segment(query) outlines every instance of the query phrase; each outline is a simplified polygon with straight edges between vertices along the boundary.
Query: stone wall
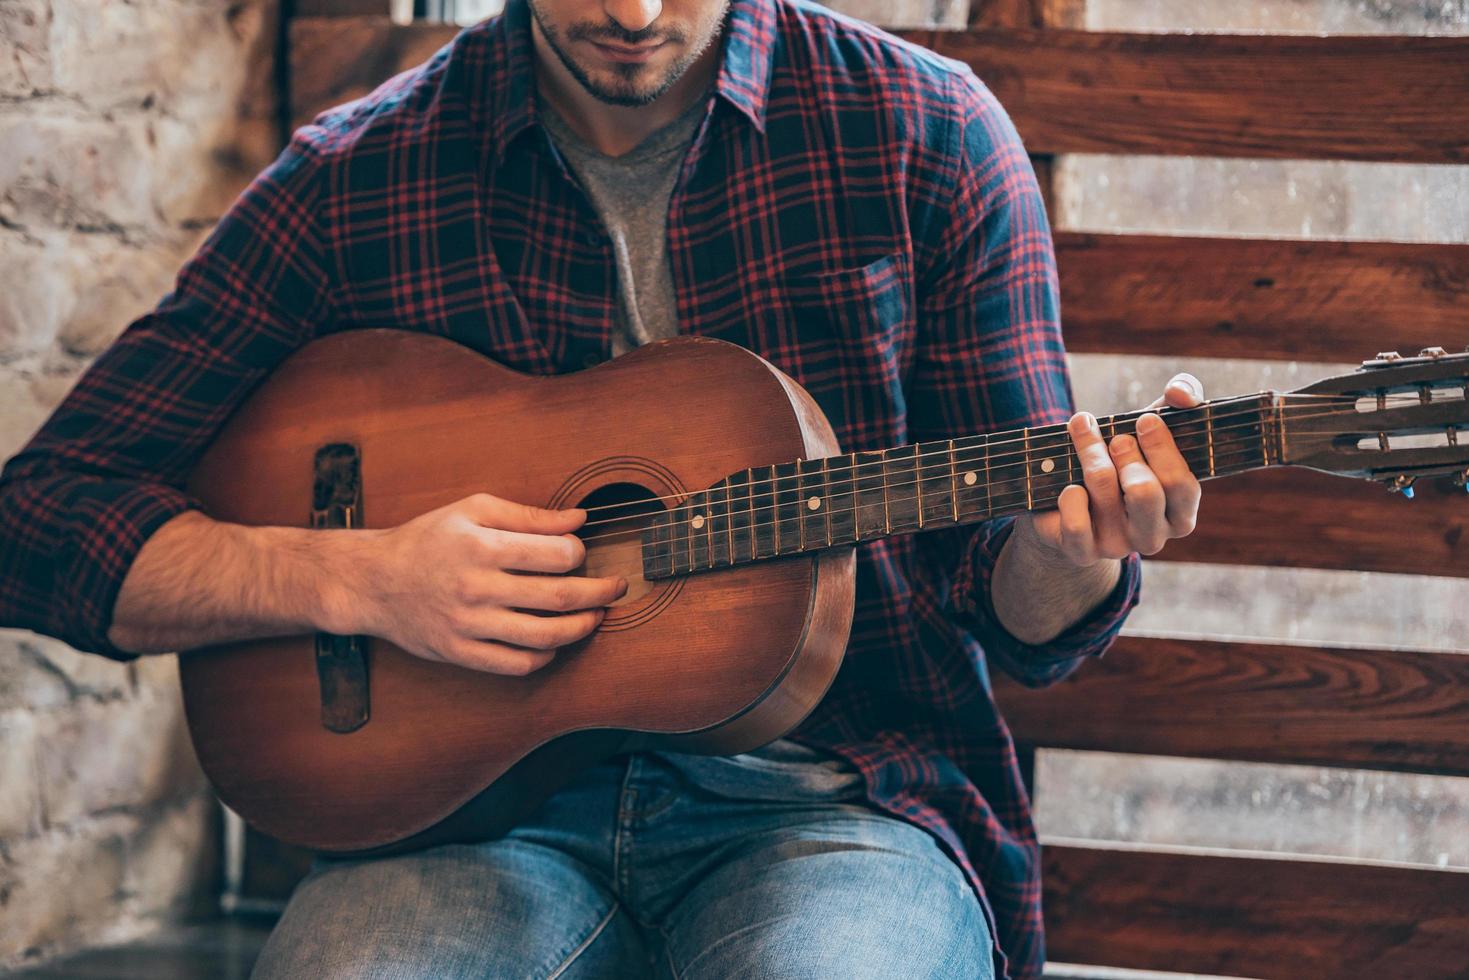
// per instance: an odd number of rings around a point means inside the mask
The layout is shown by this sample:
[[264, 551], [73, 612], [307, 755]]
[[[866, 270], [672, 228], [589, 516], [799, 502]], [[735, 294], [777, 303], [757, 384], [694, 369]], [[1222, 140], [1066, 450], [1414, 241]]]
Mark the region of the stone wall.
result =
[[[0, 459], [19, 449], [99, 351], [171, 288], [175, 273], [247, 180], [272, 159], [278, 145], [273, 88], [276, 0], [0, 0], [0, 370]], [[212, 901], [216, 807], [196, 766], [183, 729], [174, 658], [147, 658], [132, 666], [112, 663], [27, 632], [0, 631], [0, 968], [44, 958], [74, 946], [127, 938]]]

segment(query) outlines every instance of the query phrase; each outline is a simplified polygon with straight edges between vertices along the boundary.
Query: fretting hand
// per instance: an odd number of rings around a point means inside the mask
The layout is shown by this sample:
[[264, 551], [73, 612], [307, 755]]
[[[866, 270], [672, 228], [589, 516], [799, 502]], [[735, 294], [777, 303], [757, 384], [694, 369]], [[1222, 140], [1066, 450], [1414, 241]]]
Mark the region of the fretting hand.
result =
[[[1026, 515], [1037, 542], [1082, 568], [1102, 561], [1119, 559], [1134, 551], [1148, 556], [1156, 553], [1171, 539], [1186, 536], [1194, 529], [1200, 498], [1200, 486], [1160, 416], [1148, 410], [1137, 422], [1137, 438], [1122, 433], [1106, 444], [1091, 413], [1078, 413], [1069, 420], [1069, 429], [1083, 472], [1083, 485], [1067, 486], [1059, 496], [1057, 510]], [[1164, 395], [1146, 408], [1191, 408], [1203, 402], [1202, 384], [1190, 374], [1178, 374], [1167, 384]]]

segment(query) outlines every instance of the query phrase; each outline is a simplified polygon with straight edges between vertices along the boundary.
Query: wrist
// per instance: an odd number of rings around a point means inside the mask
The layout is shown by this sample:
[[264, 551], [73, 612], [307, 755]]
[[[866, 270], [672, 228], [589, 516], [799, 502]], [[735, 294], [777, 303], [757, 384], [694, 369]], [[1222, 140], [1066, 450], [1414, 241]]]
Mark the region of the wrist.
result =
[[381, 607], [380, 591], [384, 573], [382, 546], [385, 531], [359, 528], [309, 531], [308, 573], [304, 577], [303, 597], [307, 605], [307, 618], [315, 631], [338, 635], [378, 635], [379, 629], [376, 613]]

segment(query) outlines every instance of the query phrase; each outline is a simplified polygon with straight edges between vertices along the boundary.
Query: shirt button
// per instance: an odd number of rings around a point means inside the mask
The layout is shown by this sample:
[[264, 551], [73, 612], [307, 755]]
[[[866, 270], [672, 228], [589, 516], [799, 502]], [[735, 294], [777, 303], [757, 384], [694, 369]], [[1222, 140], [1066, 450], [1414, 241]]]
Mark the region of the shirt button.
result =
[[600, 245], [602, 242], [602, 236], [593, 231], [585, 231], [582, 236], [584, 243], [588, 245]]

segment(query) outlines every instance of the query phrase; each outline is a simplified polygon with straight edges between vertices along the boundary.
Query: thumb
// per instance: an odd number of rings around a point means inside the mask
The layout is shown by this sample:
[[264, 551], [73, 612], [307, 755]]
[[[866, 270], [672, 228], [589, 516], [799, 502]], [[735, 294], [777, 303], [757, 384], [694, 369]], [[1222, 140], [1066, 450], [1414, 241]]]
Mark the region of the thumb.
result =
[[1187, 408], [1201, 404], [1204, 400], [1203, 384], [1192, 374], [1180, 373], [1171, 380], [1165, 388], [1164, 399], [1169, 406], [1177, 408]]
[[1165, 407], [1182, 408], [1189, 408], [1203, 403], [1204, 399], [1203, 385], [1196, 377], [1188, 373], [1179, 373], [1172, 378], [1165, 387], [1164, 395], [1147, 406], [1145, 411], [1151, 411]]

